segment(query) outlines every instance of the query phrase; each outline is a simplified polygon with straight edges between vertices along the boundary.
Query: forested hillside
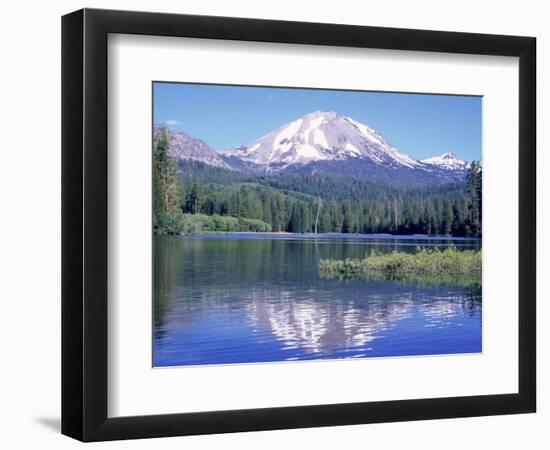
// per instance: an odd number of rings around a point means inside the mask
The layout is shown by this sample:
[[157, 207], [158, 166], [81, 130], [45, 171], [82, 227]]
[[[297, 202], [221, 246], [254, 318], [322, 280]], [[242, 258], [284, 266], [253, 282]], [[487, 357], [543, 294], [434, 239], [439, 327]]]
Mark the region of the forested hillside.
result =
[[466, 180], [437, 185], [424, 185], [417, 187], [395, 180], [391, 182], [371, 182], [357, 176], [314, 174], [256, 174], [221, 168], [191, 160], [176, 160], [169, 154], [167, 137], [161, 133], [155, 140], [153, 160], [154, 174], [155, 233], [162, 234], [193, 233], [209, 231], [262, 231], [308, 233], [381, 233], [468, 236], [481, 237], [481, 201], [482, 169], [479, 163], [473, 162], [467, 172]]

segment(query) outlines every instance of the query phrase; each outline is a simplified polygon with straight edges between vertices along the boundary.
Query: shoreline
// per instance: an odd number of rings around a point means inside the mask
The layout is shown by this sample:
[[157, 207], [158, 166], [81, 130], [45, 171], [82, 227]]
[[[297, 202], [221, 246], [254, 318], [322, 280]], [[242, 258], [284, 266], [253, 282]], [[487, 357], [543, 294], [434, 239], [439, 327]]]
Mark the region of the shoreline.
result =
[[351, 238], [358, 237], [363, 238], [386, 239], [400, 239], [404, 240], [408, 239], [429, 240], [444, 240], [467, 241], [481, 241], [482, 238], [473, 237], [451, 236], [439, 235], [441, 236], [416, 234], [406, 235], [394, 235], [386, 233], [361, 234], [359, 233], [304, 233], [282, 232], [266, 232], [236, 231], [232, 232], [226, 231], [212, 231], [193, 234], [178, 234], [173, 236], [180, 238], [197, 237], [228, 236], [233, 235], [237, 236], [280, 237], [329, 238]]

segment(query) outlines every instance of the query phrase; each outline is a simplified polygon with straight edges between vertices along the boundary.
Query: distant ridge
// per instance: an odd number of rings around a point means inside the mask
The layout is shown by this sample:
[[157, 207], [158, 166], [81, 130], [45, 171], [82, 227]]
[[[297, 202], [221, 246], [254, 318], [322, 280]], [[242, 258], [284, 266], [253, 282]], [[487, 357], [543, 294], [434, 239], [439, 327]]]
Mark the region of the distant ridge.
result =
[[155, 125], [154, 130], [156, 140], [158, 133], [163, 132], [167, 133], [170, 154], [177, 160], [194, 160], [213, 166], [228, 169], [233, 169], [218, 153], [202, 140], [193, 138], [184, 132], [175, 131], [164, 125]]
[[470, 164], [462, 160], [457, 158], [453, 153], [448, 152], [441, 155], [428, 158], [421, 161], [422, 163], [432, 165], [447, 170], [466, 170], [469, 168]]

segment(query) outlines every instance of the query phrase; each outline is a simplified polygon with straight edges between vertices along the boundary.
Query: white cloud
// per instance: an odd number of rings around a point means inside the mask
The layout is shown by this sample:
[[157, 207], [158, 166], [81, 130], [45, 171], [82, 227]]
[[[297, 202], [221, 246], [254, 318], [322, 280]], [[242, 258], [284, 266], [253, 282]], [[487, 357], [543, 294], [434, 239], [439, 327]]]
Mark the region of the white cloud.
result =
[[179, 121], [172, 119], [170, 119], [165, 121], [165, 123], [168, 125], [174, 126], [175, 125], [183, 125], [183, 123]]

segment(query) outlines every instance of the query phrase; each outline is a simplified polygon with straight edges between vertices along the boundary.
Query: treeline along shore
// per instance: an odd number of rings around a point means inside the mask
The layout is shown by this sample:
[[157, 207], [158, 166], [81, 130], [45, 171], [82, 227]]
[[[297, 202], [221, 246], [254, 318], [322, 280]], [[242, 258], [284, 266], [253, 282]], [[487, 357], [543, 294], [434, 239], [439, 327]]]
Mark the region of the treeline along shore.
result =
[[333, 176], [318, 174], [262, 174], [224, 169], [189, 160], [175, 160], [169, 153], [167, 136], [161, 132], [155, 138], [153, 150], [154, 234], [193, 234], [205, 232], [234, 232], [359, 233], [423, 234], [437, 236], [481, 237], [482, 207], [481, 197], [482, 169], [478, 162], [472, 163], [465, 180], [437, 185], [418, 185], [369, 181], [355, 177]]

